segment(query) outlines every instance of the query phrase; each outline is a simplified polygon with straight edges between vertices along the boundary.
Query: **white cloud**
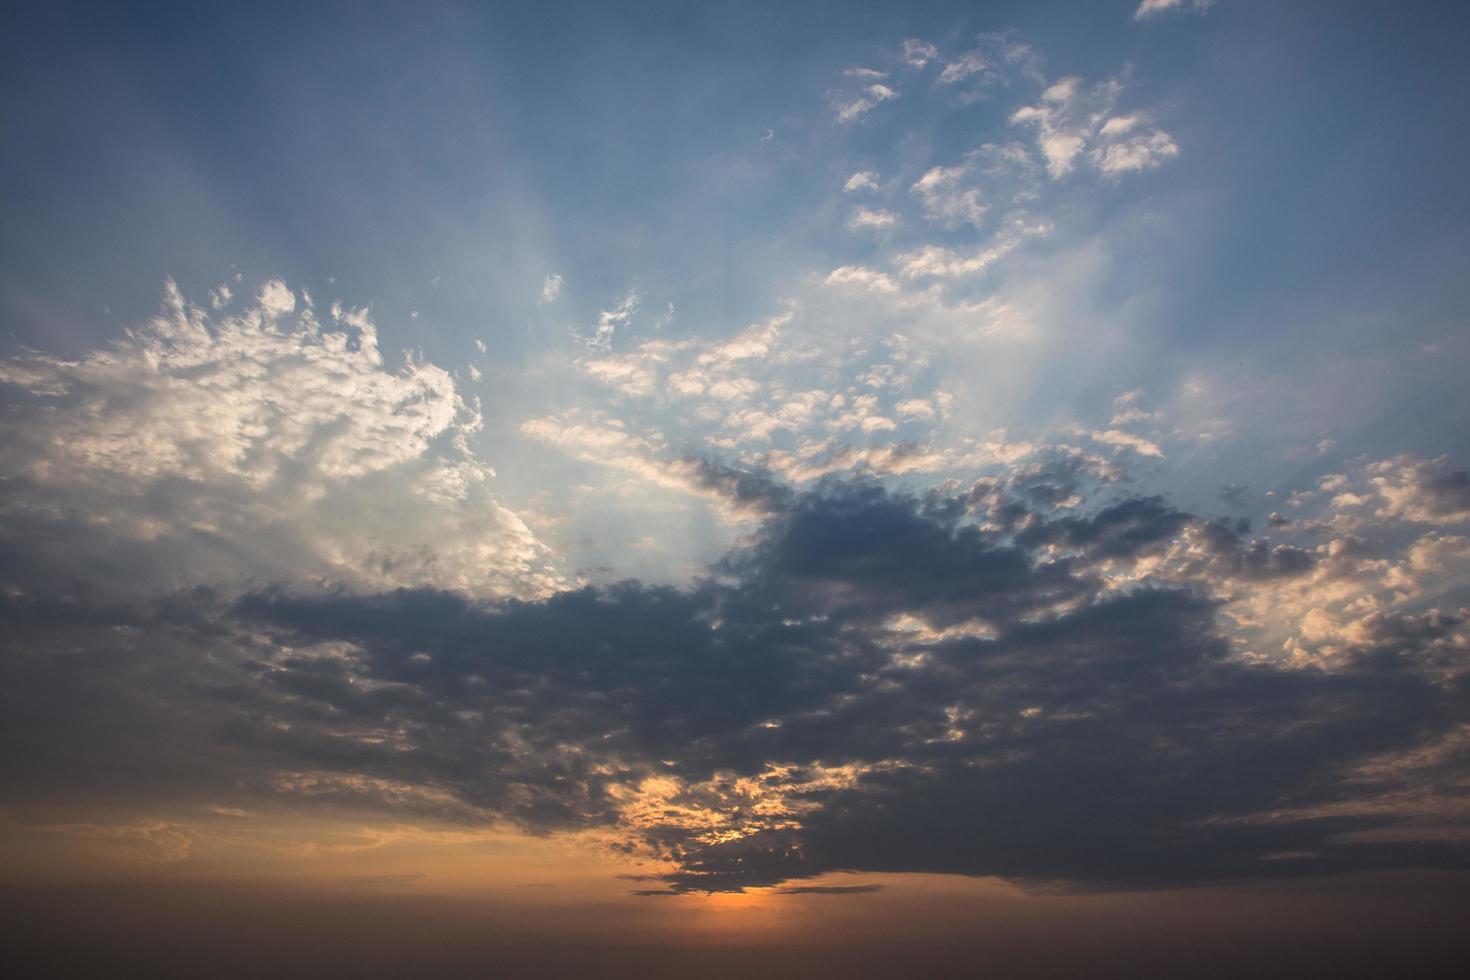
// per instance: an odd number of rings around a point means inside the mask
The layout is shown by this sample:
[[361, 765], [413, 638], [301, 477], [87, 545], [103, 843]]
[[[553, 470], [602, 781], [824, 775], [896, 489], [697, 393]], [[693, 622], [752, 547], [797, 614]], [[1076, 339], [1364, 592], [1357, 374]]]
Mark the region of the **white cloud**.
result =
[[564, 284], [563, 276], [557, 274], [550, 274], [545, 277], [542, 285], [540, 294], [542, 303], [550, 303], [555, 301], [559, 296]]
[[735, 337], [716, 345], [698, 356], [697, 362], [701, 367], [726, 368], [739, 361], [766, 357], [778, 340], [782, 327], [789, 323], [792, 318], [790, 314], [778, 314], [747, 328]]
[[938, 56], [938, 50], [934, 45], [918, 39], [910, 38], [903, 41], [901, 47], [901, 52], [904, 63], [913, 68], [922, 68]]
[[1158, 166], [1163, 162], [1178, 155], [1179, 151], [1177, 144], [1169, 134], [1157, 129], [1131, 135], [1109, 138], [1106, 124], [1103, 130], [1103, 141], [1092, 151], [1093, 161], [1098, 170], [1104, 174], [1113, 175], [1150, 169]]
[[586, 344], [590, 349], [607, 352], [611, 350], [614, 337], [617, 329], [628, 325], [641, 304], [642, 294], [636, 287], [630, 287], [618, 305], [611, 310], [605, 310], [600, 312], [597, 326], [592, 337], [586, 340]]
[[936, 412], [933, 403], [926, 399], [920, 398], [913, 398], [899, 402], [895, 407], [895, 411], [903, 418], [930, 421], [935, 418]]
[[449, 372], [412, 357], [392, 370], [379, 352], [375, 325], [366, 310], [337, 311], [340, 329], [325, 329], [306, 308], [289, 323], [296, 296], [274, 279], [263, 286], [253, 306], [216, 319], [167, 283], [164, 312], [115, 343], [75, 361], [34, 353], [0, 361], [0, 381], [23, 394], [0, 418], [0, 459], [11, 479], [9, 508], [0, 518], [49, 527], [38, 561], [63, 578], [81, 569], [124, 590], [164, 589], [202, 583], [225, 589], [272, 581], [339, 582], [362, 588], [431, 585], [480, 594], [535, 594], [557, 579], [545, 569], [546, 552], [516, 515], [497, 504], [488, 487], [494, 472], [470, 451], [467, 438], [481, 426], [478, 404], [461, 397]]
[[844, 191], [850, 193], [862, 190], [871, 190], [875, 191], [879, 189], [878, 176], [876, 172], [869, 170], [853, 173], [844, 184]]
[[1039, 80], [1038, 59], [1031, 47], [1011, 41], [1003, 34], [988, 34], [979, 36], [976, 48], [961, 53], [947, 60], [935, 83], [950, 90], [953, 97], [963, 104], [986, 98], [991, 90], [1009, 83], [1018, 75]]
[[978, 226], [986, 215], [987, 207], [978, 188], [965, 185], [974, 172], [972, 164], [968, 162], [959, 165], [932, 167], [911, 186], [911, 192], [920, 202], [922, 210], [928, 219], [946, 228], [953, 228], [965, 223]]
[[1375, 514], [1380, 520], [1399, 519], [1419, 523], [1448, 524], [1470, 521], [1470, 477], [1463, 471], [1452, 470], [1445, 459], [1427, 460], [1410, 455], [1403, 455], [1371, 464], [1367, 471], [1370, 475], [1369, 483], [1381, 503]]
[[641, 345], [633, 353], [618, 355], [610, 354], [582, 359], [579, 364], [586, 374], [607, 386], [629, 395], [645, 397], [657, 392], [660, 366], [667, 362], [678, 347], [666, 341], [650, 341]]
[[849, 220], [849, 227], [854, 229], [881, 228], [891, 227], [897, 223], [897, 215], [890, 211], [879, 209], [857, 208]]
[[860, 96], [838, 101], [835, 105], [836, 117], [839, 122], [852, 122], [883, 102], [897, 98], [898, 93], [892, 88], [879, 82], [866, 87]]
[[914, 443], [900, 443], [862, 448], [857, 448], [844, 443], [818, 443], [806, 446], [796, 453], [781, 451], [769, 453], [765, 461], [771, 470], [796, 483], [804, 483], [831, 474], [850, 470], [888, 476], [899, 476], [910, 473], [939, 472], [953, 464], [951, 455]]
[[1082, 155], [1101, 173], [1111, 176], [1151, 169], [1178, 155], [1180, 149], [1170, 134], [1150, 125], [1144, 113], [1114, 115], [1113, 110], [1123, 85], [1114, 79], [1084, 90], [1080, 78], [1066, 76], [1045, 89], [1038, 104], [1020, 108], [1009, 117], [1012, 124], [1035, 128], [1038, 145], [1047, 163], [1047, 171], [1054, 181], [1072, 172]]
[[961, 278], [982, 273], [1016, 248], [1020, 240], [1014, 238], [1001, 241], [989, 247], [968, 255], [961, 255], [948, 248], [932, 245], [895, 257], [900, 266], [900, 275], [905, 279], [928, 278]]
[[897, 284], [886, 274], [863, 266], [847, 265], [832, 270], [824, 281], [828, 285], [853, 285], [880, 292], [893, 292], [897, 290]]
[[989, 66], [988, 62], [977, 52], [968, 52], [945, 65], [938, 78], [938, 82], [942, 84], [953, 84], [986, 70]]
[[1136, 20], [1144, 20], [1172, 10], [1190, 8], [1198, 12], [1202, 12], [1212, 5], [1213, 0], [1142, 0], [1132, 16]]
[[1116, 429], [1091, 432], [1090, 436], [1094, 441], [1122, 448], [1130, 449], [1142, 455], [1157, 458], [1163, 458], [1164, 454], [1160, 447], [1155, 443], [1137, 435]]
[[1109, 425], [1114, 428], [1134, 422], [1151, 420], [1155, 417], [1154, 413], [1143, 409], [1139, 404], [1146, 394], [1141, 388], [1122, 393], [1113, 400], [1114, 413]]
[[267, 316], [273, 318], [279, 317], [294, 311], [296, 304], [296, 298], [293, 292], [282, 282], [278, 280], [269, 280], [262, 286], [258, 298], [259, 309]]

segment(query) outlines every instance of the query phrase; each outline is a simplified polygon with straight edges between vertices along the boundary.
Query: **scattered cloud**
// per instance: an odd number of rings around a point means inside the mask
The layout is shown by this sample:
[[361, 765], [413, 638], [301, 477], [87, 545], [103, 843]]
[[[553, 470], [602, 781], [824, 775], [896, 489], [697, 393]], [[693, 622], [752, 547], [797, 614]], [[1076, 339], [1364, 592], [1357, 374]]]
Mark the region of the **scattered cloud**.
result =
[[1151, 169], [1178, 155], [1179, 147], [1169, 134], [1151, 125], [1143, 113], [1115, 115], [1113, 110], [1123, 87], [1115, 78], [1086, 89], [1079, 77], [1064, 77], [1043, 90], [1040, 102], [1017, 110], [1010, 117], [1013, 124], [1033, 127], [1050, 176], [1055, 180], [1072, 173], [1079, 158], [1087, 159], [1099, 172], [1111, 176]]
[[832, 270], [825, 279], [826, 284], [836, 286], [855, 286], [879, 292], [893, 292], [897, 290], [897, 284], [886, 274], [863, 266], [847, 265]]
[[942, 227], [953, 228], [966, 223], [979, 226], [988, 210], [978, 187], [968, 183], [974, 169], [967, 164], [953, 166], [936, 166], [925, 172], [910, 188], [911, 193], [919, 200], [925, 217]]
[[844, 123], [856, 121], [879, 104], [897, 98], [899, 93], [893, 88], [883, 83], [875, 83], [865, 87], [860, 94], [854, 97], [841, 98], [834, 101], [834, 109], [837, 121]]
[[903, 41], [901, 45], [901, 56], [905, 66], [919, 70], [938, 57], [939, 51], [934, 45], [919, 39], [910, 38]]
[[858, 208], [853, 212], [848, 225], [854, 229], [890, 228], [898, 223], [898, 216], [890, 211], [879, 209]]
[[1142, 0], [1133, 15], [1133, 19], [1140, 21], [1154, 17], [1167, 12], [1191, 9], [1197, 12], [1205, 12], [1212, 4], [1214, 0]]
[[593, 335], [584, 341], [589, 350], [605, 352], [611, 351], [615, 334], [619, 328], [625, 328], [630, 325], [640, 306], [643, 296], [636, 286], [630, 286], [625, 295], [613, 309], [601, 311]]

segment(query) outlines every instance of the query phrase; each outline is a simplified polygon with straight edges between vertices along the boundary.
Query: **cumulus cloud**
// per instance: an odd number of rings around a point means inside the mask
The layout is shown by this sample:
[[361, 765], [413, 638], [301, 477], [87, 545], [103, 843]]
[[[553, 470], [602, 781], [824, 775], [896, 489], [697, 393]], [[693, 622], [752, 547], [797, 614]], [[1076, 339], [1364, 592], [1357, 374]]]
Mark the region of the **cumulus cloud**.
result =
[[494, 472], [471, 452], [466, 439], [481, 426], [478, 404], [461, 396], [449, 372], [411, 356], [393, 369], [379, 350], [375, 324], [367, 311], [333, 307], [335, 326], [322, 325], [285, 284], [272, 279], [261, 287], [254, 304], [229, 316], [213, 316], [167, 283], [162, 313], [109, 346], [74, 360], [32, 353], [1, 361], [5, 480], [4, 539], [31, 562], [51, 568], [52, 582], [105, 579], [109, 588], [130, 591], [206, 583], [222, 588], [277, 578], [349, 582], [362, 587], [429, 584], [481, 593], [533, 594], [548, 585], [544, 550], [516, 515], [496, 503], [490, 488]]
[[1370, 483], [1381, 503], [1376, 516], [1385, 519], [1402, 518], [1421, 523], [1446, 524], [1470, 520], [1470, 473], [1452, 468], [1446, 459], [1424, 460], [1407, 455], [1374, 463], [1369, 467]]
[[1078, 77], [1064, 77], [1045, 89], [1038, 103], [1018, 109], [1010, 117], [1012, 124], [1030, 126], [1036, 131], [1039, 148], [1047, 163], [1048, 174], [1055, 180], [1072, 173], [1079, 159], [1086, 159], [1099, 172], [1111, 176], [1151, 169], [1178, 155], [1178, 145], [1168, 133], [1151, 125], [1144, 113], [1118, 115], [1113, 111], [1123, 87], [1115, 78], [1087, 89]]
[[892, 212], [880, 209], [857, 208], [849, 219], [849, 226], [854, 229], [875, 229], [890, 228], [898, 222], [898, 216]]
[[850, 193], [865, 190], [879, 190], [877, 172], [870, 170], [864, 170], [853, 173], [844, 184], [844, 191]]
[[701, 367], [727, 368], [740, 361], [766, 358], [779, 339], [781, 328], [791, 321], [791, 314], [778, 314], [750, 326], [730, 340], [718, 343], [698, 355], [697, 362]]
[[979, 189], [968, 182], [974, 170], [970, 164], [952, 166], [936, 166], [925, 172], [909, 189], [918, 200], [926, 218], [943, 227], [952, 228], [966, 223], [979, 226], [988, 210]]
[[543, 281], [540, 294], [542, 303], [550, 303], [555, 301], [560, 294], [564, 284], [562, 276], [558, 274], [548, 274]]

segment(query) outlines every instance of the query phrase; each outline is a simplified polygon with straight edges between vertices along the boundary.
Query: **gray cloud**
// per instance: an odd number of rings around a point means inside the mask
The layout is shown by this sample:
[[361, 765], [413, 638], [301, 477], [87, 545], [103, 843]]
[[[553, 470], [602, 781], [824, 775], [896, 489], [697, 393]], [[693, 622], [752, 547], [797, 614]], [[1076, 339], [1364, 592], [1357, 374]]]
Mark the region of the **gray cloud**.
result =
[[[1465, 865], [1464, 837], [1417, 833], [1427, 816], [1463, 828], [1469, 822], [1450, 785], [1467, 758], [1462, 614], [1400, 612], [1369, 617], [1329, 668], [1237, 657], [1221, 620], [1220, 584], [1306, 577], [1317, 567], [1308, 550], [1248, 541], [1235, 528], [1194, 518], [1157, 497], [1123, 497], [1083, 506], [1050, 507], [1058, 475], [1029, 474], [960, 491], [908, 496], [862, 482], [829, 481], [801, 495], [711, 466], [715, 480], [749, 485], [773, 513], [759, 534], [686, 589], [625, 584], [560, 592], [542, 599], [482, 601], [430, 587], [369, 593], [272, 587], [235, 598], [201, 590], [118, 606], [76, 596], [6, 598], [3, 702], [11, 799], [52, 799], [70, 794], [367, 808], [472, 823], [509, 820], [535, 832], [612, 830], [629, 853], [675, 861], [662, 890], [730, 890], [840, 871], [936, 871], [1100, 887], [1134, 887], [1377, 867]], [[1159, 564], [1183, 547], [1192, 561]]]

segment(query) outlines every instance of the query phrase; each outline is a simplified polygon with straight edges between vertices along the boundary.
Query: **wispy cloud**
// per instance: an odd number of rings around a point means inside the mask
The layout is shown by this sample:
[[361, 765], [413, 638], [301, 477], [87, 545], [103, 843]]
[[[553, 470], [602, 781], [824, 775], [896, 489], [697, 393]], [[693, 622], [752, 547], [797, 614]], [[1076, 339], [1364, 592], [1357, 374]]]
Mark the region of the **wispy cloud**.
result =
[[1212, 5], [1213, 0], [1142, 0], [1132, 16], [1136, 20], [1142, 20], [1149, 19], [1168, 12], [1188, 9], [1198, 12], [1203, 12]]

